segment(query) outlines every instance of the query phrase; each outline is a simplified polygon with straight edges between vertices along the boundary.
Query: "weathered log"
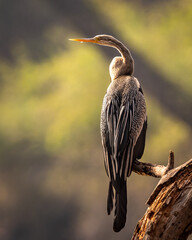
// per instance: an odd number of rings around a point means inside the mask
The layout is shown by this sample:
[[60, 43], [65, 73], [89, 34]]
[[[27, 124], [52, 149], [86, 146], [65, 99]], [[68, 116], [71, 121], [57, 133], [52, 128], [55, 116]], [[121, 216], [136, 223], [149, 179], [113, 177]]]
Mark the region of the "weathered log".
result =
[[[160, 240], [185, 240], [192, 232], [192, 159], [180, 166], [174, 169], [170, 170], [169, 169], [173, 168], [174, 157], [171, 152], [170, 155], [167, 167], [163, 166], [156, 165], [151, 167], [152, 170], [148, 169], [147, 174], [148, 175], [159, 177], [162, 176], [162, 177], [147, 202], [149, 206], [145, 214], [139, 221], [137, 225], [133, 235], [132, 240]], [[162, 171], [154, 171], [154, 167], [158, 169], [162, 169]], [[135, 172], [142, 173], [141, 168]]]

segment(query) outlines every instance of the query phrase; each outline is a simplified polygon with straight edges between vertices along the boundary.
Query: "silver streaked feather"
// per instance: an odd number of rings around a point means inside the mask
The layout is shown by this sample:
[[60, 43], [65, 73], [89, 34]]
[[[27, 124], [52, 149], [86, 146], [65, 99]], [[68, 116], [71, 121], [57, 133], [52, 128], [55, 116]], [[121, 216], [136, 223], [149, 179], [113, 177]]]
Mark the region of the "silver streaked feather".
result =
[[136, 144], [138, 138], [141, 132], [144, 122], [146, 118], [146, 112], [145, 101], [142, 93], [139, 92], [138, 87], [138, 81], [134, 78], [126, 77], [125, 75], [125, 79], [118, 84], [117, 82], [111, 84], [105, 97], [103, 104], [101, 122], [101, 133], [104, 151], [105, 163], [106, 170], [111, 180], [116, 180], [118, 176], [126, 180], [127, 176], [130, 176], [132, 169], [133, 155], [134, 148]]

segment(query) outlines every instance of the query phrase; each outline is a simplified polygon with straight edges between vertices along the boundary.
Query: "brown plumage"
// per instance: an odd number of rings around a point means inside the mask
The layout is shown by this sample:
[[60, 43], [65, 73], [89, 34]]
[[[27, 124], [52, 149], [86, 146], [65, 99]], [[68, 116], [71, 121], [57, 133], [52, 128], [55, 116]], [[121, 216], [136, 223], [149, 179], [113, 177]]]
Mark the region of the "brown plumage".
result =
[[119, 41], [113, 37], [108, 35], [98, 35], [93, 38], [83, 39], [72, 39], [74, 40], [84, 42], [90, 42], [106, 46], [115, 48], [120, 52], [121, 56], [119, 57], [115, 57], [112, 61], [109, 69], [111, 78], [111, 82], [104, 97], [101, 114], [101, 136], [104, 154], [104, 161], [106, 172], [109, 178], [109, 186], [107, 202], [107, 211], [109, 215], [113, 208], [113, 200], [115, 195], [115, 217], [113, 226], [114, 232], [119, 232], [124, 226], [126, 221], [127, 205], [127, 189], [126, 182], [132, 171], [132, 166], [135, 159], [140, 159], [143, 155], [145, 144], [145, 138], [147, 126], [146, 106], [144, 96], [140, 85], [137, 79], [133, 76], [134, 66], [134, 62], [129, 50]]

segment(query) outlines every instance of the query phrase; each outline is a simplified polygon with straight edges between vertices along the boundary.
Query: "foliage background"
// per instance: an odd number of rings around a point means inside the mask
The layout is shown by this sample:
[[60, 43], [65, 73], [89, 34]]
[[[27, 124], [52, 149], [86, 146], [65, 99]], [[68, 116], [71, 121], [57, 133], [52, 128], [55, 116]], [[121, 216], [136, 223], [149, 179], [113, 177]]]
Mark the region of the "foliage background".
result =
[[126, 228], [118, 234], [112, 232], [113, 217], [106, 214], [106, 200], [108, 180], [103, 167], [103, 158], [99, 130], [100, 110], [103, 96], [110, 81], [108, 67], [112, 58], [118, 54], [115, 50], [93, 45], [69, 42], [67, 38], [87, 37], [102, 33], [114, 35], [129, 47], [135, 60], [135, 75], [142, 84], [146, 98], [149, 123], [148, 128], [146, 148], [143, 161], [166, 164], [169, 150], [175, 151], [176, 166], [191, 158], [192, 150], [192, 113], [192, 78], [191, 58], [192, 54], [192, 4], [190, 0], [176, 1], [161, 1], [139, 0], [135, 1], [117, 0], [89, 0], [24, 0], [9, 0], [0, 2], [0, 115], [0, 240], [27, 240], [42, 239], [72, 240], [116, 239], [130, 239], [135, 225], [146, 209], [145, 202], [158, 180], [133, 174], [128, 181], [128, 212]]

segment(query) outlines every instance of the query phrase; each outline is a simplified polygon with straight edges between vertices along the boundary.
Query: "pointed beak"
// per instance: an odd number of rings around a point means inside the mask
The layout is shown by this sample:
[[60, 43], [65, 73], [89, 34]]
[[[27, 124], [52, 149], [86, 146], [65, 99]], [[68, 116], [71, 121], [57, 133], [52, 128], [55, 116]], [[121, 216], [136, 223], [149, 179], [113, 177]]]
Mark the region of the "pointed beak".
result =
[[93, 38], [82, 38], [80, 39], [68, 39], [71, 41], [77, 41], [82, 43], [85, 42], [98, 43], [98, 41]]

